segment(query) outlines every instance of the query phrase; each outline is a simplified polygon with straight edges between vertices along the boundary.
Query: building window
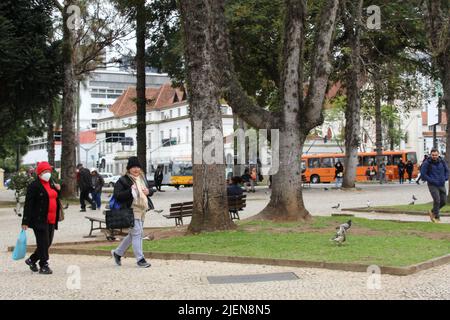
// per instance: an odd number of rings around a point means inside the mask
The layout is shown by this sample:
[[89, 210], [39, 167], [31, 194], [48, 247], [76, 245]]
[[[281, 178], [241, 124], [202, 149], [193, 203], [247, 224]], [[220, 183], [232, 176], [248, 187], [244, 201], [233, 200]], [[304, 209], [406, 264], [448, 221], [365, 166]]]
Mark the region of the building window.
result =
[[172, 129], [169, 129], [169, 138], [172, 138]]
[[169, 112], [170, 116], [168, 117], [171, 118], [173, 117], [173, 112], [171, 109]]
[[180, 137], [180, 128], [177, 128], [177, 143], [180, 143], [181, 142]]
[[91, 112], [94, 113], [100, 113], [107, 110], [107, 108], [111, 105], [101, 104], [91, 104]]
[[178, 115], [179, 118], [181, 115], [181, 108], [179, 108], [177, 109]]
[[161, 120], [164, 120], [164, 112], [161, 112]]
[[189, 143], [190, 141], [190, 133], [189, 126], [186, 126], [186, 143]]
[[152, 133], [150, 132], [148, 132], [148, 149], [151, 149], [152, 147]]

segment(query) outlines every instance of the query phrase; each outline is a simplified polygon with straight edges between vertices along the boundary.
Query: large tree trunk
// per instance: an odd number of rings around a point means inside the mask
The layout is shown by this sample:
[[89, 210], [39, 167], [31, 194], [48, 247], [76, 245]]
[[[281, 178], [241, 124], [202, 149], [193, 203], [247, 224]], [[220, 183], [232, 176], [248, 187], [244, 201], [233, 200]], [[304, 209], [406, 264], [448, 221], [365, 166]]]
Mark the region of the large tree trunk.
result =
[[280, 163], [278, 173], [272, 177], [272, 191], [270, 201], [263, 211], [258, 214], [255, 218], [260, 218], [276, 220], [303, 220], [311, 217], [308, 211], [305, 207], [303, 199], [301, 181], [301, 163], [300, 161], [303, 147], [306, 136], [302, 135], [298, 135], [299, 128], [288, 127], [280, 131], [280, 145], [279, 149], [280, 151], [279, 159]]
[[303, 54], [305, 18], [306, 12], [305, 3], [288, 0], [285, 21], [283, 56], [283, 66], [281, 78], [282, 90], [281, 106], [283, 111], [280, 121], [280, 140], [279, 171], [273, 178], [273, 185], [270, 203], [258, 216], [265, 218], [288, 220], [306, 219], [310, 216], [303, 203], [301, 180], [301, 156], [303, 146], [306, 136], [300, 135], [301, 129], [298, 112], [303, 103], [303, 62], [301, 58]]
[[137, 81], [136, 89], [137, 97], [136, 105], [137, 103], [137, 156], [145, 172], [147, 172], [147, 166], [146, 155], [147, 151], [146, 146], [146, 93], [145, 64], [145, 49], [146, 27], [145, 0], [140, 0], [136, 8], [137, 11], [136, 16], [136, 46], [137, 50], [136, 55]]
[[47, 111], [47, 115], [46, 119], [47, 125], [47, 148], [48, 160], [49, 164], [53, 167], [55, 167], [55, 157], [54, 136], [54, 110], [55, 106], [54, 105], [54, 101], [52, 101], [49, 105]]
[[69, 17], [68, 13], [68, 7], [74, 4], [74, 0], [65, 2], [64, 9], [62, 13], [63, 17], [63, 43], [62, 48], [64, 79], [63, 96], [62, 129], [62, 140], [61, 163], [61, 177], [63, 182], [62, 189], [62, 196], [67, 197], [75, 196], [76, 192], [76, 174], [75, 170], [76, 152], [75, 119], [74, 119], [76, 103], [76, 84], [74, 72], [73, 49], [74, 42], [72, 30], [68, 29], [67, 22]]
[[347, 101], [345, 116], [346, 120], [345, 135], [345, 161], [344, 166], [345, 170], [343, 184], [343, 188], [354, 188], [356, 179], [356, 171], [358, 163], [358, 157], [357, 155], [360, 144], [360, 137], [361, 133], [360, 126], [360, 81], [361, 66], [360, 59], [360, 24], [363, 4], [363, 0], [359, 0], [357, 4], [349, 1], [345, 2], [352, 6], [351, 13], [351, 18], [353, 21], [345, 23], [346, 32], [348, 33], [351, 47], [350, 60], [350, 65], [346, 75]]
[[222, 34], [222, 50], [218, 51], [223, 68], [222, 81], [227, 100], [234, 111], [252, 127], [262, 129], [278, 129], [280, 134], [279, 157], [279, 172], [273, 175], [271, 200], [267, 206], [256, 218], [300, 220], [308, 219], [310, 216], [304, 205], [301, 186], [301, 155], [304, 142], [309, 131], [323, 122], [322, 112], [325, 93], [331, 68], [329, 61], [329, 56], [339, 0], [329, 0], [324, 3], [321, 13], [320, 22], [314, 27], [316, 32], [313, 52], [311, 56], [311, 74], [307, 97], [303, 99], [303, 45], [305, 37], [304, 29], [306, 5], [305, 1], [285, 0], [285, 23], [280, 91], [282, 95], [279, 112], [272, 113], [256, 105], [253, 100], [246, 95], [239, 82], [229, 55], [230, 46], [227, 38], [226, 25], [223, 18], [219, 30]]
[[[449, 25], [450, 15], [449, 6], [448, 2], [437, 0], [424, 0], [425, 21], [427, 34], [430, 46], [429, 50], [431, 51], [433, 58], [433, 65], [439, 76], [443, 89], [442, 103], [443, 103], [447, 116], [446, 133], [446, 157], [447, 163], [450, 163], [450, 107], [450, 23]], [[450, 192], [446, 201], [450, 203]]]
[[[195, 233], [205, 231], [223, 230], [232, 229], [235, 225], [230, 218], [228, 210], [225, 176], [225, 164], [223, 157], [223, 147], [219, 150], [215, 150], [215, 155], [222, 158], [222, 163], [206, 163], [202, 153], [215, 141], [203, 141], [205, 131], [209, 129], [222, 133], [222, 115], [219, 107], [221, 95], [220, 88], [220, 66], [214, 57], [214, 52], [218, 50], [217, 45], [217, 39], [218, 33], [216, 20], [218, 15], [224, 9], [219, 1], [211, 0], [180, 0], [180, 7], [184, 37], [187, 72], [187, 79], [192, 120], [193, 136], [192, 142], [193, 158], [193, 177], [194, 181], [193, 192], [194, 202], [192, 220], [188, 228], [189, 232]], [[199, 129], [199, 121], [203, 123]], [[223, 146], [222, 139], [219, 143]]]
[[381, 89], [381, 85], [380, 80], [378, 76], [378, 71], [377, 69], [377, 74], [374, 78], [374, 90], [375, 94], [374, 95], [375, 115], [376, 137], [376, 143], [375, 141], [377, 155], [376, 159], [377, 169], [377, 173], [378, 179], [381, 179], [380, 171], [380, 167], [382, 160], [383, 145], [382, 136], [382, 125], [381, 102], [382, 96]]

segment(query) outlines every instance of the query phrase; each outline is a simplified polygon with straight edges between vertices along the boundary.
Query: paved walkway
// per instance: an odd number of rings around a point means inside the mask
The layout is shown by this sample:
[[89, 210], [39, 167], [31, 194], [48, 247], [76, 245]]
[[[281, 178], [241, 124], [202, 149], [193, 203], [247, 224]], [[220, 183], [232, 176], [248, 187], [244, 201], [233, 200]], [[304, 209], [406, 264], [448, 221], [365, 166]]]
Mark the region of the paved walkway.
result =
[[[20, 229], [20, 219], [14, 215], [12, 209], [4, 208], [0, 210], [0, 280], [2, 284], [0, 299], [183, 299], [361, 299], [450, 299], [450, 264], [404, 277], [381, 275], [381, 289], [367, 289], [368, 274], [317, 269], [235, 264], [212, 262], [151, 260], [152, 267], [148, 269], [138, 269], [133, 258], [125, 259], [122, 267], [115, 267], [111, 258], [67, 255], [51, 255], [50, 264], [54, 271], [52, 277], [33, 274], [27, 269], [22, 260], [15, 262], [5, 248], [14, 243]], [[417, 203], [430, 202], [427, 186], [403, 185], [361, 185], [362, 190], [356, 191], [324, 190], [325, 185], [314, 186], [304, 192], [305, 203], [313, 215], [328, 215], [333, 212], [330, 207], [340, 202], [341, 207], [365, 206], [369, 199], [373, 205], [408, 204], [413, 194], [419, 199]], [[237, 275], [270, 273], [273, 272], [295, 272], [299, 280], [240, 284], [212, 285], [206, 281], [206, 276], [219, 275]], [[55, 237], [55, 242], [81, 241], [89, 230], [89, 223], [79, 211], [79, 206], [71, 205], [67, 212], [65, 220]], [[178, 190], [166, 188], [167, 192], [156, 194], [153, 199], [157, 207], [166, 210], [161, 214], [150, 213], [145, 223], [145, 227], [173, 226], [174, 222], [161, 216], [168, 211], [170, 203], [192, 199], [192, 189]], [[269, 197], [267, 189], [258, 189], [257, 193], [248, 195], [248, 205], [242, 218], [255, 214], [267, 204]], [[358, 213], [357, 216], [399, 219], [399, 215]], [[80, 289], [69, 289], [74, 285], [72, 271], [79, 270], [81, 276]], [[403, 220], [420, 220], [427, 221], [427, 217], [415, 216], [402, 216]], [[0, 200], [8, 200], [9, 194], [0, 191]], [[28, 232], [30, 243], [35, 243], [32, 235]], [[101, 216], [101, 212], [86, 212], [90, 215], [95, 214]], [[450, 222], [447, 216], [444, 222]]]

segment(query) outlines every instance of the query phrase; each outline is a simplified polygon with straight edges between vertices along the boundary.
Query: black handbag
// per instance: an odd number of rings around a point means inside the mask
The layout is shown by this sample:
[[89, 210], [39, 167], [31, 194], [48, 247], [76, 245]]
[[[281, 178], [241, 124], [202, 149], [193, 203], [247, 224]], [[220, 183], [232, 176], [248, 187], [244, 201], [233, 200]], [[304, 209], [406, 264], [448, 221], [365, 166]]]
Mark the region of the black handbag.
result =
[[107, 210], [105, 216], [106, 214], [106, 227], [109, 229], [118, 229], [133, 228], [134, 226], [134, 216], [133, 209], [131, 208], [125, 208], [123, 209], [117, 209]]

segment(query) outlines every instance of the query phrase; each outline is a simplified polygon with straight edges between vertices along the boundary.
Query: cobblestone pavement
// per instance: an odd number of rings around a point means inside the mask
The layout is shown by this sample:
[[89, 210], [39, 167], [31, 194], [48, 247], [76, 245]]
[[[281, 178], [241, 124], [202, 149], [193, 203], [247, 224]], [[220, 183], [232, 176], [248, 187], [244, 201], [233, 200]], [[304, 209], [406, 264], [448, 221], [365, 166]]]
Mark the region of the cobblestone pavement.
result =
[[[123, 267], [116, 267], [111, 258], [101, 257], [66, 255], [52, 255], [50, 262], [54, 275], [46, 276], [31, 273], [22, 261], [12, 261], [10, 253], [6, 253], [6, 247], [14, 243], [20, 229], [20, 219], [14, 215], [11, 208], [1, 208], [0, 213], [0, 280], [1, 284], [0, 299], [450, 299], [450, 264], [424, 271], [405, 277], [381, 275], [381, 289], [368, 289], [368, 274], [320, 269], [283, 267], [195, 261], [163, 260], [151, 260], [152, 267], [148, 269], [138, 269], [133, 258], [124, 259]], [[305, 203], [313, 215], [328, 215], [332, 213], [331, 206], [340, 203], [342, 207], [352, 207], [365, 206], [368, 199], [373, 205], [398, 204], [407, 204], [413, 194], [419, 199], [418, 203], [431, 201], [426, 186], [406, 185], [402, 186], [396, 185], [361, 185], [362, 190], [354, 191], [324, 190], [325, 185], [314, 186], [304, 192]], [[80, 213], [78, 206], [71, 205], [67, 211], [66, 217], [55, 237], [55, 242], [80, 241], [89, 231], [89, 222], [84, 218], [85, 214], [102, 216], [101, 211]], [[205, 277], [215, 275], [242, 275], [268, 273], [273, 272], [295, 272], [299, 280], [237, 284], [209, 284]], [[151, 213], [146, 219], [145, 227], [171, 226], [175, 223], [161, 216], [168, 211], [170, 203], [189, 200], [192, 196], [191, 188], [178, 191], [166, 187], [167, 192], [155, 194], [154, 199], [156, 207], [165, 210], [162, 214]], [[241, 218], [246, 218], [262, 209], [268, 201], [270, 191], [261, 187], [255, 194], [248, 194], [248, 205]], [[355, 215], [373, 218], [399, 219], [399, 215], [393, 215], [364, 213]], [[426, 217], [404, 215], [400, 219], [428, 221]], [[78, 271], [81, 276], [80, 289], [73, 280]], [[11, 194], [0, 192], [0, 200], [8, 200]], [[29, 230], [29, 244], [34, 242], [32, 234]], [[444, 222], [450, 222], [447, 217]]]

